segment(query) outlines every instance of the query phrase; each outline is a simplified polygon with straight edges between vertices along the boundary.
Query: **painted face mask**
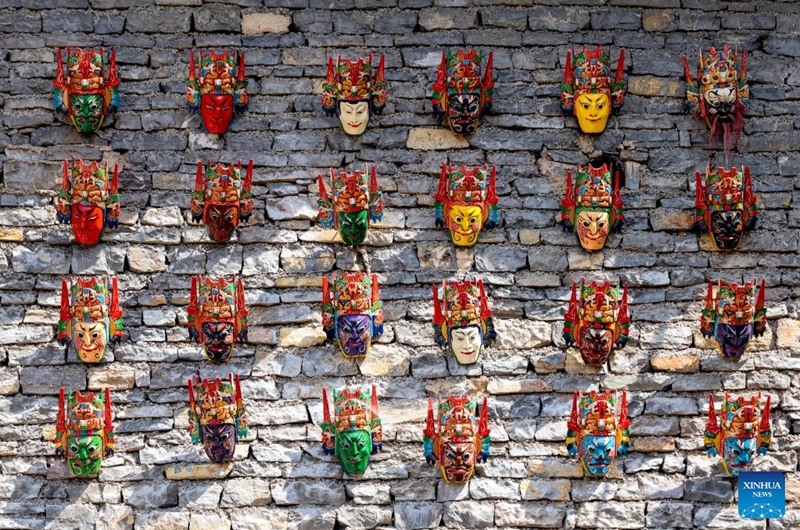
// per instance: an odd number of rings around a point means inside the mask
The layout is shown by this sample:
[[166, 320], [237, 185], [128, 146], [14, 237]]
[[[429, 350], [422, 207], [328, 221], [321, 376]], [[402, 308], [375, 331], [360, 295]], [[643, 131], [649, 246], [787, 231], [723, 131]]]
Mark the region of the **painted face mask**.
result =
[[110, 54], [107, 78], [105, 77], [103, 59], [103, 47], [97, 53], [93, 48], [85, 51], [79, 48], [66, 47], [67, 58], [66, 79], [61, 50], [58, 50], [57, 68], [58, 72], [54, 83], [54, 107], [57, 112], [67, 115], [80, 133], [95, 133], [101, 126], [105, 117], [116, 110], [120, 103], [118, 88], [120, 81], [117, 76], [114, 49]]
[[334, 272], [330, 284], [327, 277], [323, 277], [323, 292], [322, 315], [323, 327], [329, 340], [336, 340], [343, 355], [347, 358], [364, 358], [369, 352], [372, 338], [382, 335], [384, 318], [383, 303], [380, 299], [379, 287], [377, 275], [370, 276], [361, 272], [343, 272]]
[[492, 344], [497, 337], [482, 280], [473, 279], [462, 282], [454, 281], [443, 283], [444, 298], [440, 304], [437, 287], [433, 284], [434, 312], [433, 320], [435, 341], [440, 347], [451, 350], [460, 364], [475, 364], [479, 359], [484, 347]]
[[437, 227], [447, 227], [450, 233], [452, 242], [458, 246], [473, 246], [477, 241], [482, 228], [492, 229], [499, 224], [496, 188], [496, 171], [494, 165], [489, 173], [488, 166], [482, 167], [453, 169], [445, 163], [442, 167], [438, 190], [434, 197], [435, 201], [435, 222]]
[[123, 325], [122, 310], [119, 304], [118, 285], [116, 277], [109, 282], [108, 277], [84, 279], [80, 277], [62, 281], [61, 304], [58, 332], [58, 340], [63, 345], [74, 344], [78, 357], [85, 363], [100, 363], [110, 344], [119, 344], [123, 336]]
[[248, 95], [244, 52], [237, 53], [234, 51], [218, 54], [212, 51], [204, 56], [202, 50], [199, 54], [200, 70], [199, 81], [196, 75], [194, 51], [190, 54], [189, 75], [186, 85], [186, 98], [188, 106], [192, 111], [200, 113], [204, 129], [211, 134], [222, 134], [226, 132], [234, 115], [246, 111], [248, 104]]
[[82, 393], [78, 390], [66, 396], [64, 388], [60, 388], [59, 409], [56, 428], [55, 446], [57, 456], [66, 458], [69, 467], [73, 476], [81, 478], [92, 478], [98, 475], [104, 457], [112, 456], [115, 444], [110, 395], [108, 388], [104, 389], [104, 397], [91, 392]]
[[700, 172], [696, 174], [695, 230], [701, 233], [710, 233], [715, 249], [726, 251], [738, 249], [745, 231], [755, 228], [758, 212], [755, 197], [752, 192], [752, 186], [748, 167], [744, 167], [740, 170], [735, 168], [728, 169], [720, 168], [713, 173], [707, 168], [704, 180]]
[[612, 78], [609, 53], [604, 52], [602, 47], [592, 50], [585, 46], [582, 52], [568, 52], [563, 82], [561, 86], [561, 106], [563, 114], [576, 116], [581, 130], [585, 133], [594, 134], [603, 132], [606, 127], [609, 116], [613, 113], [619, 113], [625, 97], [626, 84], [623, 78], [624, 66], [624, 50], [620, 50], [620, 54], [615, 77]]
[[215, 363], [228, 362], [233, 354], [235, 342], [247, 342], [247, 319], [248, 311], [246, 306], [243, 282], [234, 276], [229, 284], [224, 278], [213, 279], [209, 277], [196, 276], [192, 278], [192, 290], [190, 302], [187, 310], [189, 337], [202, 345], [204, 352], [209, 360]]
[[699, 53], [699, 66], [696, 80], [692, 78], [686, 57], [682, 58], [686, 80], [686, 93], [692, 118], [704, 120], [710, 129], [710, 142], [722, 136], [725, 151], [729, 152], [737, 143], [743, 129], [744, 115], [748, 107], [749, 89], [746, 68], [746, 51], [742, 51], [741, 74], [738, 73], [738, 54], [736, 50], [731, 52], [726, 44], [720, 52], [712, 46], [708, 54]]
[[370, 222], [378, 222], [382, 219], [384, 206], [382, 194], [379, 190], [374, 165], [371, 169], [365, 165], [364, 172], [356, 171], [352, 174], [342, 171], [337, 176], [332, 167], [330, 171], [331, 183], [331, 196], [326, 188], [322, 175], [318, 175], [319, 197], [318, 204], [319, 210], [318, 221], [326, 228], [335, 227], [344, 242], [349, 245], [359, 245], [364, 242]]
[[235, 228], [242, 222], [248, 222], [253, 212], [252, 177], [253, 160], [251, 158], [248, 165], [246, 176], [242, 178], [240, 160], [238, 166], [217, 164], [213, 166], [209, 162], [204, 166], [202, 162], [198, 162], [195, 187], [191, 199], [192, 218], [194, 222], [202, 222], [206, 227], [207, 234], [212, 241], [223, 243], [229, 241]]
[[189, 430], [193, 444], [201, 443], [209, 459], [216, 464], [233, 460], [237, 440], [248, 435], [248, 421], [240, 387], [238, 375], [231, 374], [226, 382], [218, 378], [214, 381], [195, 379], [189, 379], [189, 395], [190, 399], [189, 420]]
[[614, 348], [622, 348], [627, 344], [630, 325], [630, 318], [628, 312], [627, 283], [620, 296], [619, 284], [612, 287], [610, 283], [599, 284], [594, 281], [588, 286], [582, 280], [579, 296], [577, 292], [577, 284], [573, 283], [569, 309], [564, 318], [563, 336], [568, 346], [575, 344], [579, 349], [582, 359], [588, 365], [603, 366]]
[[717, 341], [719, 349], [724, 358], [736, 361], [740, 359], [752, 337], [764, 335], [767, 325], [766, 310], [764, 306], [765, 296], [765, 283], [763, 279], [756, 295], [757, 279], [741, 285], [734, 282], [714, 281], [709, 282], [705, 305], [701, 318], [701, 334], [708, 338], [712, 337]]
[[467, 52], [460, 50], [451, 54], [449, 50], [443, 53], [436, 81], [433, 86], [432, 105], [434, 115], [438, 118], [443, 117], [450, 128], [456, 134], [469, 135], [475, 132], [480, 125], [482, 117], [490, 110], [493, 97], [492, 64], [494, 55], [490, 52], [487, 60], [482, 53], [475, 50]]
[[476, 422], [477, 410], [477, 403], [464, 396], [450, 396], [445, 400], [440, 399], [438, 403], [438, 422], [434, 418], [433, 400], [429, 398], [427, 422], [423, 434], [424, 455], [429, 466], [438, 462], [444, 479], [447, 483], [466, 484], [474, 472], [475, 464], [486, 462], [489, 457], [490, 447], [490, 430], [488, 426], [486, 397], [484, 399], [479, 420]]
[[770, 417], [770, 395], [763, 399], [760, 392], [748, 400], [742, 396], [729, 399], [728, 393], [725, 392], [718, 420], [714, 405], [713, 395], [709, 395], [709, 407], [708, 420], [704, 434], [704, 442], [706, 451], [709, 456], [715, 457], [722, 453], [722, 464], [725, 471], [729, 476], [739, 476], [741, 471], [748, 471], [752, 466], [755, 455], [765, 455], [770, 447], [772, 436]]
[[589, 165], [585, 169], [580, 165], [573, 185], [572, 172], [568, 170], [565, 199], [561, 201], [561, 222], [564, 229], [576, 233], [582, 247], [588, 251], [602, 250], [611, 231], [620, 231], [624, 221], [624, 203], [620, 196], [619, 182], [620, 174], [607, 165], [603, 164], [600, 168]]
[[333, 391], [334, 419], [331, 418], [327, 393], [323, 388], [323, 423], [321, 424], [323, 449], [326, 454], [337, 456], [345, 472], [350, 475], [365, 473], [371, 455], [382, 449], [382, 431], [377, 394], [374, 384], [369, 392], [358, 389], [343, 388]]
[[118, 165], [114, 165], [113, 178], [109, 179], [108, 165], [102, 168], [95, 162], [88, 164], [73, 158], [71, 166], [64, 160], [62, 188], [56, 201], [57, 219], [62, 224], [71, 223], [76, 241], [83, 245], [94, 245], [98, 243], [106, 227], [113, 229], [118, 227], [120, 208], [118, 189]]
[[630, 448], [629, 435], [630, 422], [627, 413], [626, 393], [608, 390], [603, 393], [592, 391], [587, 395], [577, 391], [573, 395], [573, 404], [568, 426], [566, 441], [569, 456], [578, 456], [584, 470], [589, 476], [601, 477], [607, 474], [616, 456], [627, 454]]
[[381, 113], [385, 107], [387, 94], [387, 85], [384, 72], [384, 58], [382, 54], [377, 68], [372, 67], [373, 56], [371, 55], [366, 60], [360, 57], [358, 61], [344, 60], [338, 57], [334, 68], [333, 58], [329, 58], [328, 69], [325, 82], [322, 86], [322, 108], [328, 116], [337, 116], [345, 133], [354, 136], [359, 136], [365, 132], [371, 115]]

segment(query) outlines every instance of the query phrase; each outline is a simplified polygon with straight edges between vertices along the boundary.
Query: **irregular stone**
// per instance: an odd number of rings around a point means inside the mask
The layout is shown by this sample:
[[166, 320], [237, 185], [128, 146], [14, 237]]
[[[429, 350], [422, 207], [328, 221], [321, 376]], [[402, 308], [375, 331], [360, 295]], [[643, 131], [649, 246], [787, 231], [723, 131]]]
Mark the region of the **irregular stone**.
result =
[[406, 147], [410, 149], [427, 150], [445, 150], [464, 149], [469, 147], [469, 143], [463, 136], [457, 135], [448, 129], [440, 128], [414, 128], [409, 131]]
[[242, 26], [241, 30], [244, 35], [250, 35], [268, 33], [287, 33], [293, 20], [290, 16], [274, 13], [249, 13], [242, 16]]

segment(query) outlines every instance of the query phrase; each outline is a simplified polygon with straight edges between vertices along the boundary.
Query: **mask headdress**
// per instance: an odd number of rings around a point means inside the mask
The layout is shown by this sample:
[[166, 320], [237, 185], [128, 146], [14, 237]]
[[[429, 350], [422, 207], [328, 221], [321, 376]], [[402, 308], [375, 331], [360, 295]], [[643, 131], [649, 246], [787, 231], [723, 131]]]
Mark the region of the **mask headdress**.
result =
[[474, 279], [462, 282], [452, 281], [443, 283], [443, 299], [440, 303], [437, 287], [433, 284], [434, 312], [433, 320], [435, 341], [440, 347], [450, 349], [460, 364], [472, 364], [477, 362], [485, 346], [490, 346], [497, 337], [482, 280]]
[[729, 476], [738, 476], [741, 471], [747, 471], [752, 467], [755, 456], [767, 454], [770, 446], [772, 437], [770, 417], [770, 395], [763, 399], [760, 392], [748, 400], [742, 396], [731, 399], [726, 391], [718, 419], [715, 409], [713, 396], [709, 394], [709, 411], [704, 437], [705, 448], [708, 455], [713, 457], [722, 454], [723, 469]]
[[236, 441], [248, 435], [248, 421], [238, 375], [229, 374], [229, 379], [225, 381], [218, 378], [213, 381], [197, 377], [195, 381], [189, 378], [189, 430], [193, 443], [203, 443], [205, 451], [211, 460], [218, 463], [233, 460]]
[[90, 133], [99, 130], [105, 117], [119, 107], [119, 98], [118, 87], [120, 83], [116, 71], [115, 51], [111, 49], [107, 77], [104, 70], [103, 47], [97, 52], [92, 48], [85, 51], [80, 48], [66, 47], [67, 63], [65, 73], [61, 50], [58, 50], [57, 75], [54, 81], [54, 107], [57, 112], [68, 115], [78, 131]]
[[242, 280], [234, 275], [230, 283], [222, 277], [215, 280], [210, 277], [194, 276], [192, 280], [192, 289], [190, 303], [187, 309], [189, 334], [190, 338], [203, 345], [204, 352], [211, 362], [220, 363], [229, 361], [233, 353], [235, 342], [247, 342], [248, 314]]
[[605, 363], [614, 347], [623, 348], [628, 340], [630, 321], [628, 311], [627, 282], [621, 293], [619, 284], [613, 286], [608, 282], [601, 284], [593, 280], [589, 286], [582, 280], [579, 295], [577, 291], [577, 284], [573, 283], [569, 308], [564, 317], [563, 336], [568, 346], [575, 344], [579, 349], [585, 364], [599, 366]]
[[370, 390], [364, 391], [359, 388], [344, 388], [333, 390], [334, 416], [331, 417], [329, 406], [327, 391], [323, 388], [323, 421], [321, 425], [323, 450], [327, 453], [338, 457], [346, 473], [351, 474], [359, 474], [365, 471], [370, 459], [370, 455], [382, 449], [382, 430], [377, 393], [374, 384]]
[[695, 230], [701, 233], [709, 233], [715, 248], [719, 250], [734, 250], [739, 247], [745, 231], [755, 228], [758, 212], [748, 167], [726, 169], [718, 168], [713, 174], [710, 168], [706, 168], [705, 179], [700, 172], [696, 172]]
[[696, 80], [692, 77], [687, 60], [683, 56], [683, 64], [686, 81], [686, 92], [690, 112], [695, 119], [703, 119], [711, 130], [710, 142], [721, 135], [726, 153], [730, 152], [736, 145], [743, 128], [744, 115], [748, 107], [749, 89], [746, 68], [746, 51], [742, 50], [741, 75], [738, 71], [738, 54], [736, 50], [731, 51], [726, 43], [721, 52], [712, 46], [708, 53], [699, 52], [699, 66]]
[[567, 171], [567, 177], [565, 197], [561, 202], [561, 222], [564, 229], [575, 232], [582, 247], [588, 251], [601, 250], [604, 246], [610, 231], [620, 231], [624, 221], [624, 203], [620, 196], [620, 184], [621, 176], [619, 170], [604, 163], [598, 167], [588, 165], [585, 170], [579, 165], [574, 185], [571, 171]]
[[376, 274], [369, 275], [361, 272], [350, 272], [342, 271], [334, 273], [329, 283], [328, 277], [323, 277], [322, 324], [328, 338], [337, 342], [343, 355], [348, 358], [366, 356], [369, 352], [372, 338], [382, 335], [384, 318], [383, 303], [380, 299], [378, 278]]
[[58, 340], [62, 345], [74, 344], [78, 355], [84, 362], [97, 363], [101, 361], [110, 344], [119, 344], [124, 334], [123, 329], [122, 309], [119, 304], [118, 284], [116, 277], [110, 280], [106, 277], [85, 279], [77, 277], [62, 281], [60, 316], [58, 326]]
[[767, 324], [765, 302], [765, 283], [763, 279], [759, 289], [757, 279], [741, 284], [719, 280], [709, 282], [704, 308], [701, 317], [701, 332], [703, 336], [715, 339], [724, 358], [736, 361], [740, 359], [752, 337], [764, 335]]
[[60, 388], [59, 407], [54, 443], [57, 455], [66, 458], [73, 476], [90, 479], [98, 474], [104, 457], [112, 456], [115, 446], [114, 430], [109, 389], [105, 388], [103, 396], [90, 392], [83, 393], [76, 391], [66, 395], [64, 388]]
[[424, 431], [424, 456], [430, 465], [438, 461], [444, 480], [449, 483], [465, 484], [473, 474], [475, 464], [484, 462], [488, 459], [490, 451], [490, 433], [487, 416], [487, 402], [484, 396], [480, 417], [476, 418], [477, 403], [464, 396], [450, 396], [445, 400], [440, 399], [438, 405], [438, 421], [434, 420], [433, 400], [429, 398], [427, 422]]
[[241, 159], [237, 165], [230, 164], [226, 166], [219, 163], [212, 165], [210, 161], [205, 165], [198, 161], [195, 186], [191, 199], [192, 221], [205, 224], [208, 235], [215, 242], [228, 242], [234, 230], [241, 221], [248, 222], [252, 214], [253, 208], [252, 180], [253, 160], [248, 162], [246, 173], [243, 177]]
[[498, 197], [496, 193], [496, 170], [494, 166], [489, 170], [488, 166], [469, 168], [463, 166], [457, 169], [443, 163], [437, 192], [434, 197], [435, 222], [438, 227], [446, 226], [450, 233], [453, 243], [458, 246], [471, 246], [476, 243], [481, 229], [494, 227], [499, 224], [498, 207]]
[[492, 80], [492, 71], [493, 53], [489, 53], [488, 59], [484, 58], [483, 52], [472, 50], [467, 52], [460, 50], [452, 54], [449, 50], [443, 53], [436, 81], [433, 86], [432, 103], [433, 112], [436, 117], [444, 117], [453, 132], [464, 135], [474, 133], [480, 124], [482, 116], [490, 110], [492, 104], [494, 84]]
[[607, 390], [603, 394], [592, 390], [588, 395], [578, 391], [574, 394], [566, 441], [569, 456], [578, 456], [586, 473], [593, 476], [603, 476], [607, 474], [615, 457], [627, 454], [630, 448], [629, 431], [630, 423], [627, 412], [627, 393]]
[[[373, 57], [371, 54], [367, 59], [361, 58], [355, 61], [338, 57], [334, 66], [333, 58], [329, 58], [327, 74], [322, 89], [322, 108], [328, 116], [338, 116], [345, 133], [353, 135], [361, 135], [366, 129], [370, 115], [380, 114], [385, 107], [387, 92], [387, 84], [385, 80], [385, 68], [384, 55], [381, 55], [377, 69], [372, 66]], [[366, 103], [362, 113], [359, 103]]]
[[65, 160], [63, 166], [62, 188], [56, 200], [57, 220], [63, 224], [71, 223], [77, 243], [85, 245], [94, 245], [99, 241], [105, 228], [113, 229], [118, 227], [120, 208], [118, 189], [118, 164], [114, 165], [113, 176], [109, 175], [108, 164], [102, 167], [96, 162], [87, 163], [73, 158], [71, 165]]
[[568, 52], [563, 81], [561, 85], [561, 107], [564, 114], [576, 116], [583, 133], [598, 133], [604, 130], [610, 114], [619, 112], [624, 101], [626, 89], [626, 84], [623, 77], [624, 71], [624, 50], [620, 50], [616, 73], [613, 77], [610, 66], [610, 56], [600, 47], [592, 50], [585, 46], [582, 52]]
[[203, 125], [206, 131], [212, 134], [221, 134], [227, 131], [234, 114], [244, 112], [247, 108], [249, 99], [247, 89], [244, 52], [226, 51], [220, 54], [210, 51], [204, 56], [202, 51], [199, 52], [200, 71], [199, 80], [195, 68], [194, 51], [190, 51], [189, 77], [186, 83], [186, 98], [188, 106], [193, 112], [200, 112]]
[[334, 227], [339, 233], [342, 239], [346, 244], [355, 245], [361, 244], [365, 240], [369, 223], [379, 222], [383, 216], [383, 197], [378, 187], [375, 167], [364, 166], [364, 172], [357, 170], [352, 173], [342, 171], [337, 174], [332, 167], [330, 171], [330, 194], [327, 188], [322, 175], [318, 175], [319, 196], [318, 205], [318, 221], [326, 228]]

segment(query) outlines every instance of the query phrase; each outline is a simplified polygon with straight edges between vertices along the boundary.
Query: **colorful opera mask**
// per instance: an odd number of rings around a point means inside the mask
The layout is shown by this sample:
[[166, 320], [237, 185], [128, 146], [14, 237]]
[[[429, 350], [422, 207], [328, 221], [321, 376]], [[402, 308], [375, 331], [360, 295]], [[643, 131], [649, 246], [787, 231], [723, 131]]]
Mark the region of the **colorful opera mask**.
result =
[[600, 168], [589, 165], [585, 169], [579, 165], [574, 185], [571, 171], [567, 171], [567, 177], [565, 199], [561, 201], [561, 222], [564, 229], [575, 232], [582, 247], [589, 251], [602, 250], [611, 231], [620, 231], [624, 220], [624, 203], [620, 196], [619, 182], [620, 178], [618, 171], [614, 170], [604, 163]]
[[488, 60], [484, 57], [483, 52], [458, 50], [454, 55], [448, 50], [442, 54], [442, 59], [433, 88], [432, 101], [433, 112], [436, 117], [443, 117], [452, 131], [458, 134], [467, 135], [474, 133], [480, 125], [482, 116], [490, 110], [493, 97], [494, 84], [492, 80], [492, 71], [493, 53], [489, 53]]
[[758, 212], [755, 197], [752, 192], [752, 187], [748, 166], [741, 169], [733, 168], [729, 169], [719, 168], [713, 173], [706, 167], [705, 181], [700, 172], [696, 172], [695, 230], [710, 234], [714, 247], [718, 250], [735, 250], [740, 244], [745, 231], [755, 228]]
[[200, 113], [204, 129], [211, 134], [221, 134], [227, 131], [233, 116], [246, 110], [248, 105], [248, 95], [244, 52], [226, 51], [220, 54], [211, 51], [205, 56], [199, 51], [200, 74], [197, 80], [194, 57], [194, 51], [191, 51], [189, 67], [189, 78], [186, 84], [186, 99], [189, 107], [192, 111]]
[[59, 48], [57, 63], [58, 72], [54, 83], [54, 107], [56, 111], [68, 115], [79, 132], [88, 133], [96, 132], [101, 126], [105, 117], [117, 109], [120, 102], [118, 88], [120, 81], [117, 76], [114, 50], [110, 52], [108, 78], [104, 77], [103, 48], [96, 52], [93, 48], [85, 51], [79, 48], [66, 47], [67, 58], [66, 75], [65, 79], [61, 50]]
[[364, 473], [369, 463], [370, 455], [382, 449], [382, 428], [379, 413], [378, 397], [374, 384], [370, 390], [344, 388], [333, 390], [334, 416], [333, 422], [330, 413], [327, 391], [323, 388], [323, 423], [321, 424], [323, 449], [326, 454], [337, 456], [345, 472], [350, 475]]
[[701, 332], [704, 337], [712, 337], [717, 341], [719, 349], [724, 358], [736, 361], [740, 359], [752, 337], [764, 335], [767, 325], [766, 310], [764, 306], [765, 296], [765, 283], [763, 279], [757, 293], [757, 279], [741, 285], [734, 282], [714, 281], [709, 282], [705, 305], [701, 318]]
[[89, 164], [73, 158], [71, 167], [64, 160], [62, 187], [56, 200], [57, 220], [62, 224], [71, 223], [76, 241], [83, 245], [93, 245], [98, 243], [105, 228], [113, 229], [118, 227], [120, 208], [118, 189], [118, 165], [114, 165], [113, 178], [109, 178], [108, 164], [101, 168], [96, 161]]
[[379, 285], [377, 275], [370, 275], [359, 272], [342, 272], [334, 272], [330, 284], [327, 277], [323, 277], [322, 322], [328, 339], [337, 341], [343, 355], [347, 358], [357, 357], [364, 358], [369, 352], [372, 338], [382, 335], [384, 318], [383, 303], [380, 299]]
[[92, 478], [98, 475], [103, 459], [113, 454], [115, 445], [114, 430], [109, 389], [104, 389], [104, 397], [91, 392], [82, 393], [78, 390], [66, 396], [64, 388], [60, 388], [60, 392], [55, 441], [56, 454], [61, 457], [65, 457], [73, 476], [81, 478]]
[[72, 342], [80, 359], [88, 363], [100, 363], [110, 344], [119, 344], [123, 336], [123, 325], [122, 310], [119, 304], [118, 284], [116, 277], [110, 280], [106, 277], [99, 278], [93, 277], [86, 279], [78, 277], [62, 281], [61, 305], [57, 339], [65, 346]]
[[338, 116], [343, 129], [348, 135], [359, 136], [365, 132], [371, 115], [381, 113], [386, 104], [387, 88], [384, 72], [384, 58], [382, 54], [377, 68], [373, 68], [372, 63], [373, 58], [371, 54], [367, 59], [361, 58], [357, 61], [343, 60], [339, 57], [334, 68], [333, 58], [329, 58], [326, 80], [322, 87], [322, 108], [328, 116]]
[[619, 284], [612, 286], [608, 281], [601, 285], [594, 281], [588, 286], [582, 280], [579, 295], [577, 293], [577, 284], [573, 283], [569, 309], [564, 318], [563, 336], [568, 346], [574, 344], [579, 348], [582, 359], [587, 365], [600, 366], [604, 365], [613, 349], [624, 347], [629, 338], [630, 318], [628, 312], [627, 282], [620, 296]]
[[722, 452], [723, 468], [729, 476], [739, 476], [741, 471], [748, 471], [752, 466], [756, 455], [765, 455], [771, 443], [772, 435], [770, 419], [770, 395], [763, 399], [760, 392], [748, 400], [741, 396], [735, 399], [729, 399], [728, 393], [725, 392], [718, 421], [714, 405], [713, 395], [709, 395], [709, 407], [708, 420], [704, 434], [704, 444], [708, 456], [716, 457]]
[[228, 362], [233, 355], [235, 342], [246, 342], [248, 328], [247, 317], [248, 313], [242, 280], [234, 275], [230, 283], [223, 277], [214, 280], [210, 277], [194, 276], [192, 280], [192, 289], [190, 303], [187, 309], [189, 337], [202, 345], [204, 352], [209, 360], [215, 363]]
[[497, 337], [482, 280], [475, 279], [462, 282], [452, 281], [443, 283], [443, 299], [440, 304], [437, 287], [433, 284], [434, 312], [433, 321], [435, 342], [441, 347], [450, 349], [459, 363], [465, 365], [477, 363], [484, 347], [492, 344]]
[[620, 111], [625, 98], [626, 84], [623, 79], [624, 63], [624, 50], [620, 50], [620, 54], [615, 77], [612, 77], [610, 66], [610, 57], [601, 47], [591, 50], [586, 45], [581, 53], [568, 51], [563, 82], [561, 86], [561, 106], [563, 114], [576, 116], [582, 132], [591, 134], [604, 132], [609, 116]]
[[477, 410], [477, 403], [464, 396], [450, 396], [445, 400], [440, 399], [438, 403], [438, 421], [434, 419], [433, 401], [429, 398], [427, 422], [424, 431], [424, 455], [428, 464], [439, 463], [443, 478], [447, 483], [462, 484], [467, 483], [474, 471], [475, 464], [486, 462], [490, 455], [490, 431], [487, 418], [487, 402], [485, 396], [479, 419], [476, 422]]
[[567, 448], [569, 456], [578, 456], [583, 468], [588, 475], [601, 477], [607, 474], [616, 456], [627, 454], [630, 447], [629, 436], [630, 421], [628, 418], [626, 393], [607, 390], [603, 394], [592, 390], [588, 395], [578, 391], [573, 394], [573, 401], [566, 440]]
[[326, 189], [322, 175], [318, 175], [319, 197], [318, 203], [319, 211], [318, 220], [326, 228], [335, 227], [343, 241], [349, 245], [359, 245], [364, 242], [370, 222], [377, 222], [382, 219], [384, 206], [382, 194], [379, 190], [374, 165], [371, 169], [365, 165], [364, 173], [358, 170], [351, 174], [343, 171], [337, 175], [332, 167], [330, 171], [331, 179], [331, 197]]
[[746, 68], [746, 51], [742, 51], [741, 76], [737, 70], [738, 55], [736, 50], [731, 52], [726, 43], [721, 53], [713, 46], [707, 55], [699, 51], [699, 67], [696, 81], [692, 78], [686, 58], [682, 58], [686, 81], [686, 92], [690, 112], [695, 119], [703, 119], [710, 128], [712, 141], [721, 135], [726, 152], [735, 146], [743, 128], [744, 115], [748, 107], [749, 89]]
[[228, 381], [223, 381], [218, 378], [214, 381], [196, 379], [188, 381], [190, 402], [189, 417], [189, 429], [192, 443], [202, 443], [205, 451], [210, 460], [215, 463], [233, 461], [237, 440], [248, 435], [248, 421], [240, 387], [238, 375], [230, 374]]
[[194, 222], [201, 222], [205, 224], [208, 236], [213, 241], [223, 243], [229, 241], [234, 230], [241, 222], [248, 222], [253, 212], [252, 177], [253, 159], [249, 161], [246, 175], [243, 179], [241, 173], [242, 168], [240, 160], [237, 166], [232, 165], [225, 166], [219, 163], [213, 166], [210, 162], [205, 165], [198, 161], [195, 187], [191, 199], [192, 218]]
[[488, 166], [469, 168], [463, 166], [457, 170], [443, 162], [438, 189], [435, 195], [435, 222], [437, 227], [446, 226], [450, 233], [452, 242], [458, 246], [473, 246], [477, 241], [482, 228], [492, 229], [499, 224], [496, 188], [496, 170], [493, 165], [490, 173]]

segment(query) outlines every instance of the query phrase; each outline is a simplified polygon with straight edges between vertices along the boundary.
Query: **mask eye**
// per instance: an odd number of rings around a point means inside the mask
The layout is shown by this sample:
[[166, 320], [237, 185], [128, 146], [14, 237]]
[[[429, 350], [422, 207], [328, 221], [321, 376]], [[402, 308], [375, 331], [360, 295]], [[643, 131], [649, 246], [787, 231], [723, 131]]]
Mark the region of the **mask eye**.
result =
[[598, 104], [598, 110], [600, 110], [604, 108], [604, 104], [603, 103], [599, 103], [601, 104]]
[[589, 105], [588, 103], [584, 103], [583, 106], [584, 109], [587, 110], [589, 109]]
[[473, 224], [477, 222], [477, 218], [475, 217], [471, 217], [470, 219], [470, 223]]
[[79, 449], [75, 444], [73, 444], [69, 446], [69, 451], [72, 453], [77, 453]]
[[455, 220], [457, 221], [455, 222], [461, 223], [463, 219], [461, 216], [456, 216]]

